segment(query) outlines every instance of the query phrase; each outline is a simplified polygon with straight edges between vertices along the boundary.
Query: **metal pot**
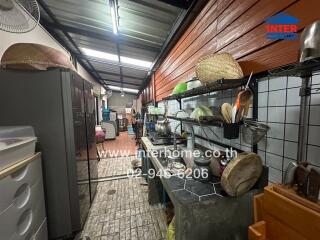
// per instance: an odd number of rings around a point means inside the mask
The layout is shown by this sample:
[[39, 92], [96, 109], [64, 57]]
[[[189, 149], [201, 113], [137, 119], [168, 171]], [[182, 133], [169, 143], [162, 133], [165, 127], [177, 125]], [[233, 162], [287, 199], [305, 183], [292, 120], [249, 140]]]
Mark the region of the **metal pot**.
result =
[[155, 124], [155, 129], [157, 133], [162, 135], [166, 135], [171, 133], [171, 128], [168, 120], [166, 119], [162, 120], [158, 120], [156, 126]]
[[301, 50], [300, 55], [300, 62], [304, 62], [304, 61], [319, 57], [320, 57], [320, 20], [318, 20], [313, 23], [305, 28], [301, 36], [300, 47]]
[[205, 182], [209, 182], [211, 178], [211, 171], [210, 166], [211, 160], [204, 157], [198, 157], [200, 158], [195, 158], [194, 161], [195, 165], [193, 166], [193, 170], [192, 175], [195, 180], [205, 183]]

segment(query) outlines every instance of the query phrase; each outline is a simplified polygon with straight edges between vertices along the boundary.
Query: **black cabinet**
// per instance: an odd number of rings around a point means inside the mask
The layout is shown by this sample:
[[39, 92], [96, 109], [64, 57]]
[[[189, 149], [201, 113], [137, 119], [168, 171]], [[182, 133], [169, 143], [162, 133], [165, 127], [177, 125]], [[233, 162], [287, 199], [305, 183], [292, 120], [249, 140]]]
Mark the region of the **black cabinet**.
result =
[[82, 228], [87, 216], [96, 191], [97, 165], [97, 160], [95, 140], [95, 118], [94, 97], [92, 93], [92, 85], [83, 79], [76, 73], [69, 70], [56, 68], [46, 71], [22, 71], [0, 70], [0, 87], [1, 91], [0, 98], [0, 125], [28, 125], [33, 126], [38, 139], [37, 150], [42, 152], [47, 215], [48, 221], [49, 238], [54, 239], [69, 236]]

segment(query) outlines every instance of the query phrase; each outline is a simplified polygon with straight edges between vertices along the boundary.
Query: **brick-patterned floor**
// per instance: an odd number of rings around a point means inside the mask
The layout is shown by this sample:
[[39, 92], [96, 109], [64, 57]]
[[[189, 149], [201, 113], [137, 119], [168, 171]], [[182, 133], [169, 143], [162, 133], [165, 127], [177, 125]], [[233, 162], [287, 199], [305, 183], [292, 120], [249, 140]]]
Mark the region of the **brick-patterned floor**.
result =
[[160, 205], [150, 206], [147, 199], [147, 187], [144, 183], [144, 179], [140, 178], [134, 179], [125, 179], [109, 181], [99, 183], [96, 197], [93, 204], [83, 231], [76, 239], [90, 240], [161, 240], [165, 239], [166, 233], [166, 225], [164, 212]]
[[120, 154], [120, 152], [117, 152], [121, 150], [123, 155], [124, 156], [128, 155], [129, 156], [135, 155], [136, 153], [137, 146], [134, 137], [134, 135], [129, 135], [127, 131], [125, 132], [120, 132], [116, 139], [112, 140], [107, 140], [103, 143], [103, 149], [101, 143], [98, 146], [99, 151], [103, 150], [104, 149], [105, 154], [101, 153], [101, 158], [106, 158], [110, 157], [110, 155], [110, 151], [113, 155], [111, 157], [115, 157], [115, 154]]
[[[75, 239], [80, 240], [164, 240], [166, 237], [166, 224], [164, 212], [160, 205], [150, 206], [148, 202], [148, 188], [143, 178], [129, 178], [117, 180], [99, 182], [96, 196], [89, 213], [84, 229]], [[108, 177], [118, 175], [126, 174], [128, 168], [131, 168], [131, 160], [127, 158], [120, 158], [116, 159], [104, 159], [99, 162], [99, 177]]]
[[129, 156], [131, 157], [113, 158], [101, 159], [98, 166], [98, 177], [101, 178], [116, 176], [128, 174], [128, 169], [132, 168], [131, 167], [131, 161], [136, 158], [133, 156]]

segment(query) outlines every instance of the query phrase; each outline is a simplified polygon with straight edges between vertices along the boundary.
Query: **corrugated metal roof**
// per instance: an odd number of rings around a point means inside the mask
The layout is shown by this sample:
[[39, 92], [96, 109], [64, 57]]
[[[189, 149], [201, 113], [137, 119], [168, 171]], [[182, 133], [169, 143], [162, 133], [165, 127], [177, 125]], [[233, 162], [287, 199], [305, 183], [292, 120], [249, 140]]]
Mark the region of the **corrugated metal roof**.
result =
[[[119, 12], [119, 34], [116, 39], [112, 30], [112, 21], [109, 0], [40, 0], [47, 6], [54, 16], [58, 23], [54, 23], [46, 13], [42, 15], [42, 22], [46, 28], [53, 30], [65, 41], [71, 43], [60, 30], [62, 29], [68, 33], [76, 44], [78, 48], [87, 48], [114, 54], [117, 54], [117, 42], [120, 50], [120, 55], [151, 62], [155, 60], [172, 27], [180, 13], [180, 9], [156, 0], [118, 0]], [[135, 83], [140, 84], [136, 78], [143, 79], [147, 76], [148, 69], [140, 67], [133, 67], [126, 64], [121, 64], [122, 66], [114, 62], [86, 57], [70, 44], [69, 47], [79, 57], [90, 62], [94, 68], [100, 75], [101, 79], [108, 78], [113, 81], [119, 81], [120, 85], [120, 68], [122, 68], [123, 78], [123, 82]], [[115, 74], [119, 74], [118, 79]], [[135, 82], [131, 81], [135, 78]], [[106, 74], [111, 73], [111, 75]]]

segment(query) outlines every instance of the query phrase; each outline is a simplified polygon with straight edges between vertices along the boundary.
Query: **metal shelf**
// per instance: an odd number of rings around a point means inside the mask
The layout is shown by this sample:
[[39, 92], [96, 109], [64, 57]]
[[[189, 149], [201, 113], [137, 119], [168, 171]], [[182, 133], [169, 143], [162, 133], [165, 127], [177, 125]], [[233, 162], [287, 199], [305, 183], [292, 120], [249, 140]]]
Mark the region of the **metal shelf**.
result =
[[163, 99], [164, 100], [181, 100], [181, 99], [200, 95], [222, 90], [233, 89], [243, 86], [247, 83], [247, 78], [243, 78], [241, 79], [221, 79], [216, 81], [210, 82], [202, 86], [189, 90], [186, 91], [182, 93], [169, 96]]
[[308, 60], [304, 62], [300, 63], [301, 62], [297, 63], [290, 64], [277, 68], [268, 71], [270, 76], [292, 76], [301, 77], [310, 76], [314, 70], [315, 71], [320, 70], [320, 58], [316, 58], [314, 59]]
[[178, 118], [174, 116], [167, 116], [168, 119], [170, 119], [183, 122], [186, 123], [188, 123], [199, 126], [209, 126], [207, 127], [212, 126], [223, 127], [223, 122], [204, 121], [200, 121], [200, 122], [197, 120], [190, 118]]

